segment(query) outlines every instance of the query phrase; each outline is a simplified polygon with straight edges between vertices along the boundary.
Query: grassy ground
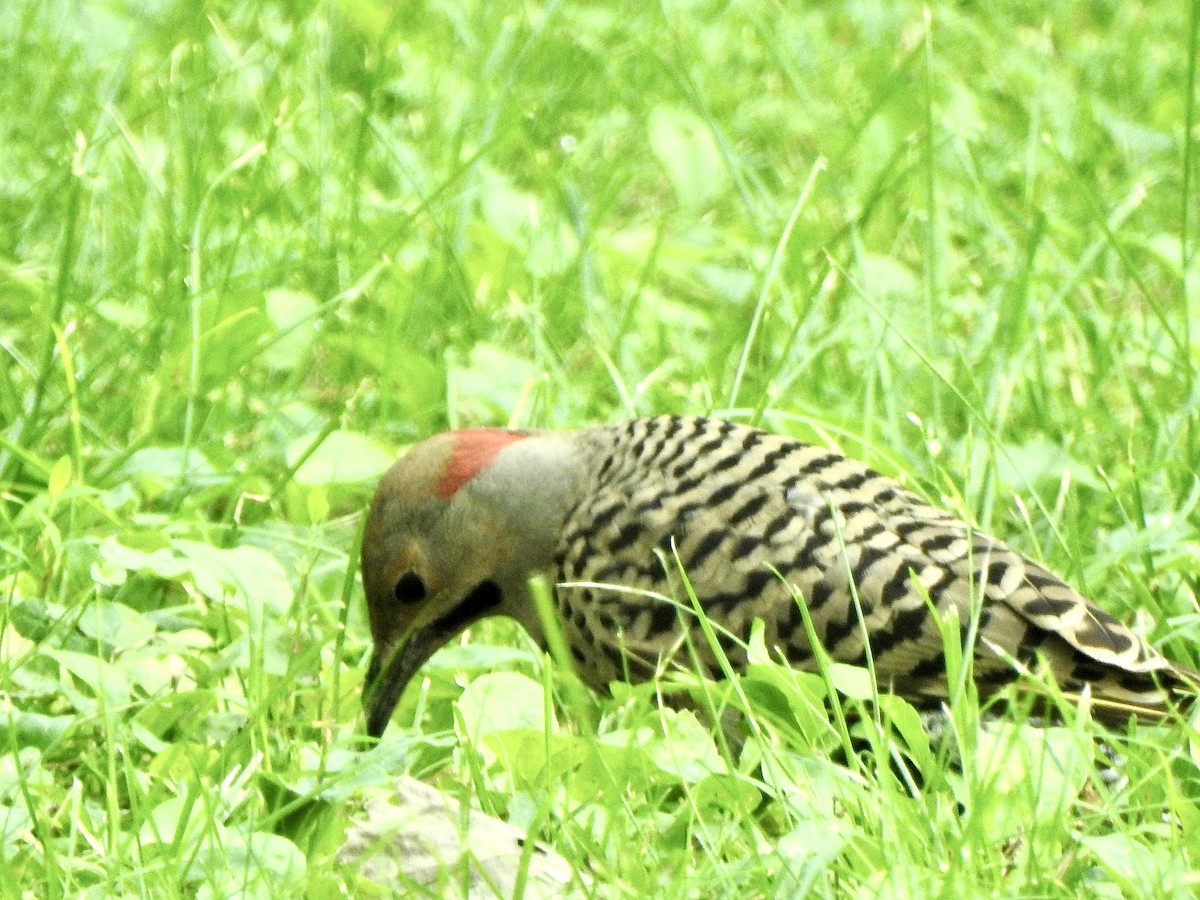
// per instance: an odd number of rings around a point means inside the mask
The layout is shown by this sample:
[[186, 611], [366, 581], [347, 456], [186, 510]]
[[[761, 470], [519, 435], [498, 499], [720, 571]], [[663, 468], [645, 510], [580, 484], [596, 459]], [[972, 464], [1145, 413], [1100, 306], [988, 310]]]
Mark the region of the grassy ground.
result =
[[760, 724], [737, 755], [688, 715], [660, 711], [651, 689], [585, 699], [511, 627], [490, 623], [432, 662], [379, 748], [362, 750], [359, 695], [368, 645], [353, 552], [363, 504], [396, 448], [444, 427], [491, 422], [563, 427], [655, 412], [717, 412], [844, 448], [1050, 564], [1184, 663], [1200, 658], [1197, 336], [1197, 3], [895, 4], [414, 2], [351, 0], [244, 2], [9, 0], [0, 6], [0, 843], [0, 896], [349, 896], [367, 891], [354, 872], [331, 864], [349, 813], [398, 773], [413, 772], [535, 833], [587, 873], [595, 896], [1193, 896], [1200, 878], [1200, 734], [1183, 720], [1109, 737], [1122, 761], [1119, 780], [1096, 779], [1101, 728], [1084, 718], [1057, 729], [982, 725], [970, 696], [956, 705], [946, 741], [931, 745], [902, 703], [857, 726], [867, 751], [834, 761], [849, 733], [809, 702], [822, 686], [763, 663], [735, 699]]

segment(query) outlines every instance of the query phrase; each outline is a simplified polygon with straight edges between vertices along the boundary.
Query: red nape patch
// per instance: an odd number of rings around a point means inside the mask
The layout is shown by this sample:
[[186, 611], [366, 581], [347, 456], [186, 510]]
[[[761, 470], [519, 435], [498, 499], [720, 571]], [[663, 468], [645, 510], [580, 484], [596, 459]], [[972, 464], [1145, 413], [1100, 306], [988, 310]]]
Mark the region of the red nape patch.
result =
[[530, 435], [499, 429], [489, 428], [485, 429], [471, 429], [453, 432], [454, 443], [442, 477], [436, 489], [437, 496], [444, 500], [453, 496], [460, 488], [493, 462], [499, 453], [506, 447]]

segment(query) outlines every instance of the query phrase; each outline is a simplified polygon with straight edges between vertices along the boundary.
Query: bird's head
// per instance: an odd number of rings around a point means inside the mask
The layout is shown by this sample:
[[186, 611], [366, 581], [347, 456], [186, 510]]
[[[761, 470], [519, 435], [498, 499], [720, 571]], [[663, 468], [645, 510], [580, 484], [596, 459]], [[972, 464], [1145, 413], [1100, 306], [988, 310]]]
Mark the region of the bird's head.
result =
[[416, 445], [384, 475], [369, 510], [362, 541], [362, 574], [374, 647], [364, 693], [368, 735], [380, 737], [408, 682], [429, 657], [473, 622], [492, 614], [513, 616], [536, 637], [541, 634], [527, 586], [531, 576], [551, 573], [556, 543], [582, 474], [579, 456], [568, 436], [487, 428], [443, 433]]

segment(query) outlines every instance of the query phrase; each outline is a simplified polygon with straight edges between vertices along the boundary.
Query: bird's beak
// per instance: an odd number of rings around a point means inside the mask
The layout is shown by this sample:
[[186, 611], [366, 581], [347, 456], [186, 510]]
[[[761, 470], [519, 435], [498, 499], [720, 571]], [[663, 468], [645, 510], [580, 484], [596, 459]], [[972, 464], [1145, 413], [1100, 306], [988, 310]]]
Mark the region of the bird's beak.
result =
[[501, 601], [501, 592], [495, 582], [488, 580], [478, 584], [465, 594], [449, 592], [429, 601], [418, 618], [394, 640], [386, 644], [377, 644], [369, 666], [363, 698], [368, 736], [377, 738], [382, 735], [406, 687], [424, 663], [438, 650], [475, 621], [497, 611]]
[[425, 662], [454, 635], [441, 630], [436, 622], [414, 630], [388, 647], [377, 647], [370, 663], [364, 689], [363, 702], [366, 715], [366, 728], [369, 736], [379, 738], [385, 730], [405, 688]]

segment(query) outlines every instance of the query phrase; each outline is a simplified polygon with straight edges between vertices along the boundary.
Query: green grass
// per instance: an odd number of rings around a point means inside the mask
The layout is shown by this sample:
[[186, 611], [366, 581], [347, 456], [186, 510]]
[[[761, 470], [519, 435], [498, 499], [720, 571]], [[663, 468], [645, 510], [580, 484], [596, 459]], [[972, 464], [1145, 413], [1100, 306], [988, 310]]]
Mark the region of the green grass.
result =
[[[512, 627], [490, 622], [429, 664], [379, 748], [364, 750], [359, 694], [369, 646], [354, 560], [356, 535], [375, 477], [399, 447], [442, 428], [480, 423], [567, 427], [660, 412], [717, 412], [844, 449], [1045, 561], [1183, 663], [1200, 660], [1197, 329], [1197, 4], [934, 4], [610, 3], [156, 2], [11, 0], [0, 5], [0, 808], [0, 897], [348, 896], [366, 888], [332, 860], [349, 816], [399, 773], [414, 773], [536, 834], [586, 872], [593, 896], [1193, 896], [1200, 878], [1200, 734], [1184, 720], [1111, 737], [1122, 779], [1098, 780], [1100, 727], [1083, 718], [1049, 730], [1022, 724], [1020, 712], [984, 725], [968, 694], [932, 743], [905, 703], [872, 704], [854, 672], [800, 678], [761, 655], [733, 693], [697, 685], [700, 708], [728, 703], [748, 714], [740, 750], [691, 714], [660, 708], [655, 684], [593, 699]], [[854, 717], [824, 708], [830, 682]]]

